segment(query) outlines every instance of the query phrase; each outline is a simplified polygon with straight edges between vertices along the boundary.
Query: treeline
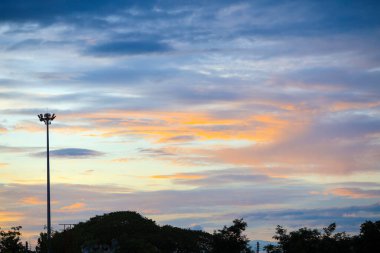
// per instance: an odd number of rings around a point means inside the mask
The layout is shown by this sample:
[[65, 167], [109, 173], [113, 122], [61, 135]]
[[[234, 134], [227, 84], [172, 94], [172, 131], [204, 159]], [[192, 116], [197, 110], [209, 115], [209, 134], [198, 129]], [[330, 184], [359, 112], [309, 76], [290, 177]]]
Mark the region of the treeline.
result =
[[[211, 234], [203, 231], [196, 231], [169, 226], [159, 226], [152, 220], [146, 218], [135, 212], [116, 212], [94, 217], [87, 221], [79, 223], [72, 228], [59, 232], [53, 232], [51, 241], [52, 253], [79, 253], [83, 252], [92, 253], [106, 252], [123, 253], [249, 253], [255, 252], [249, 245], [249, 239], [243, 234], [248, 224], [242, 219], [236, 219], [231, 226], [225, 226]], [[356, 235], [350, 235], [344, 232], [335, 233], [336, 225], [334, 223], [321, 230], [305, 228], [289, 232], [281, 226], [277, 226], [274, 238], [278, 242], [274, 245], [268, 245], [264, 247], [264, 252], [273, 253], [341, 253], [374, 253], [380, 252], [380, 221], [375, 222], [367, 221], [361, 225], [360, 234]], [[0, 230], [0, 253], [17, 253], [26, 252], [47, 253], [47, 238], [46, 233], [41, 233], [34, 252], [27, 244], [21, 244], [20, 231], [21, 227], [15, 227], [8, 231]]]
[[265, 247], [266, 253], [349, 253], [376, 253], [380, 252], [380, 221], [373, 222], [371, 221], [367, 221], [360, 225], [360, 231], [359, 235], [350, 235], [344, 232], [335, 233], [336, 228], [336, 224], [332, 223], [321, 231], [317, 229], [312, 229], [305, 227], [289, 233], [281, 226], [277, 226], [276, 233], [273, 238], [277, 240], [278, 245], [269, 245]]
[[[216, 231], [212, 234], [202, 231], [196, 231], [188, 229], [183, 229], [167, 225], [163, 226], [157, 225], [155, 221], [146, 218], [135, 212], [115, 212], [94, 217], [87, 221], [79, 223], [72, 228], [59, 232], [57, 231], [52, 234], [51, 245], [52, 252], [57, 253], [79, 253], [83, 252], [90, 253], [110, 252], [119, 253], [183, 253], [188, 252], [227, 253], [251, 253], [249, 245], [249, 240], [243, 233], [247, 227], [247, 223], [241, 219], [235, 219], [230, 227], [225, 226], [221, 229]], [[19, 230], [17, 230], [17, 236], [13, 238], [15, 247], [5, 247], [0, 253], [13, 253], [30, 252], [20, 243], [20, 237]], [[46, 233], [41, 233], [36, 246], [35, 252], [40, 253], [47, 253], [47, 237]]]

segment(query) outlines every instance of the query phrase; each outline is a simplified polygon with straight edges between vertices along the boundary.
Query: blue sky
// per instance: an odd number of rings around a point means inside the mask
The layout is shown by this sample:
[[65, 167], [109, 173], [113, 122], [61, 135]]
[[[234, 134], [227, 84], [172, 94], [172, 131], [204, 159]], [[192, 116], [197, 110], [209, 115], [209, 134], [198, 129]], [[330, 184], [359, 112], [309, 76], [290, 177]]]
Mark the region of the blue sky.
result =
[[60, 229], [58, 223], [74, 223], [85, 220], [94, 215], [117, 210], [135, 210], [163, 224], [185, 227], [200, 227], [210, 232], [230, 223], [234, 218], [243, 217], [249, 222], [248, 234], [251, 239], [270, 239], [277, 224], [293, 228], [304, 226], [322, 227], [336, 221], [340, 230], [356, 233], [362, 221], [379, 219], [380, 195], [379, 151], [380, 139], [380, 51], [378, 45], [380, 37], [380, 6], [376, 1], [72, 1], [4, 1], [0, 3], [0, 198], [0, 228], [22, 224], [26, 239], [33, 240], [45, 223], [45, 130], [36, 115], [50, 110], [58, 115], [51, 128], [53, 223], [54, 229]]

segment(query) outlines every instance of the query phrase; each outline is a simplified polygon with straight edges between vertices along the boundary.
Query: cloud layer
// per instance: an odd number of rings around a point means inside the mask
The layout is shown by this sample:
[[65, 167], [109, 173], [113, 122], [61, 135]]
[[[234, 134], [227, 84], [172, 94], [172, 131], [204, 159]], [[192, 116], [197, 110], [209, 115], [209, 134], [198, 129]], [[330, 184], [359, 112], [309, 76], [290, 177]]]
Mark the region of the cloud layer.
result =
[[350, 231], [365, 219], [378, 219], [380, 127], [380, 52], [378, 48], [380, 25], [379, 3], [375, 1], [216, 1], [90, 1], [56, 0], [47, 2], [35, 1], [4, 0], [0, 2], [0, 179], [1, 189], [0, 227], [22, 224], [31, 236], [41, 230], [44, 223], [45, 141], [45, 127], [35, 116], [50, 110], [58, 116], [51, 125], [51, 160], [55, 222], [77, 222], [95, 214], [116, 210], [138, 210], [161, 222], [186, 227], [202, 227], [211, 231], [242, 215], [249, 220], [249, 234], [252, 239], [270, 239], [274, 226], [282, 222], [291, 227], [310, 225], [325, 226], [330, 220], [340, 222]]

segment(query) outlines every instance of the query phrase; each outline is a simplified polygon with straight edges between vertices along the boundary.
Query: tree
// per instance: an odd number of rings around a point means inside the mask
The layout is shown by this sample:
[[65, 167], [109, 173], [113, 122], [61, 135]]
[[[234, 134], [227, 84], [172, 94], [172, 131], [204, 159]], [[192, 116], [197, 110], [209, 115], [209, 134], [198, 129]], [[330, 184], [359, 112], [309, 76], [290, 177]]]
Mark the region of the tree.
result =
[[43, 233], [41, 232], [39, 237], [37, 241], [36, 252], [39, 253], [46, 253], [47, 251], [47, 233]]
[[[128, 252], [155, 253], [159, 252], [194, 253], [210, 253], [212, 248], [213, 235], [203, 231], [195, 231], [188, 229], [178, 228], [171, 226], [159, 226], [154, 221], [142, 216], [135, 212], [115, 212], [94, 217], [87, 221], [79, 223], [69, 230], [61, 231], [55, 231], [52, 235], [51, 242], [52, 252], [57, 253], [78, 253], [83, 252], [83, 248], [90, 251], [99, 248], [108, 248], [117, 252]], [[41, 233], [36, 249], [37, 253], [46, 253], [46, 233]]]
[[245, 230], [248, 224], [242, 220], [244, 219], [235, 219], [232, 226], [228, 227], [224, 226], [222, 230], [215, 231], [213, 235], [213, 252], [222, 253], [249, 253], [253, 252], [248, 244], [250, 240], [246, 236], [242, 234]]
[[277, 226], [275, 236], [272, 237], [278, 241], [279, 247], [277, 248], [268, 248], [267, 251], [273, 253], [279, 250], [285, 253], [315, 253], [319, 252], [330, 253], [349, 253], [354, 252], [354, 241], [353, 237], [349, 236], [344, 232], [334, 234], [336, 228], [336, 224], [332, 223], [327, 227], [322, 229], [322, 233], [316, 229], [311, 229], [306, 227], [293, 231], [288, 234], [286, 229], [280, 226]]
[[18, 226], [16, 227], [12, 227], [11, 230], [7, 231], [0, 230], [0, 252], [3, 253], [17, 253], [22, 252], [26, 249], [25, 248], [22, 243], [20, 238], [21, 234], [20, 229], [21, 231], [22, 226]]
[[372, 252], [380, 252], [380, 220], [375, 222], [369, 221], [367, 221], [361, 225], [360, 233], [358, 239], [358, 251], [359, 253]]

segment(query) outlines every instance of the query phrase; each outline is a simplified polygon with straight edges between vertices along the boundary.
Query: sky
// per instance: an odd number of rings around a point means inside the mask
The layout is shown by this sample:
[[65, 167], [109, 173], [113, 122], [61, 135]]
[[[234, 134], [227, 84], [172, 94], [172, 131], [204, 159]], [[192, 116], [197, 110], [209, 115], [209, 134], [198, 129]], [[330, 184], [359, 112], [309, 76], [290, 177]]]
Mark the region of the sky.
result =
[[338, 230], [356, 234], [364, 220], [380, 220], [380, 5], [378, 1], [293, 1], [255, 0], [249, 1], [209, 0], [85, 1], [63, 0], [39, 1], [1, 0], [0, 8], [0, 227], [4, 229], [21, 224], [24, 238], [33, 242], [46, 223], [46, 129], [36, 114], [51, 112], [57, 115], [50, 128], [52, 212], [53, 230], [62, 230], [61, 223], [76, 223], [111, 211], [134, 210], [162, 225], [167, 224], [211, 232], [231, 223], [234, 218], [243, 218], [248, 223], [247, 236], [253, 240], [272, 240], [276, 225], [282, 225], [291, 230], [305, 226], [321, 228], [337, 221]]

